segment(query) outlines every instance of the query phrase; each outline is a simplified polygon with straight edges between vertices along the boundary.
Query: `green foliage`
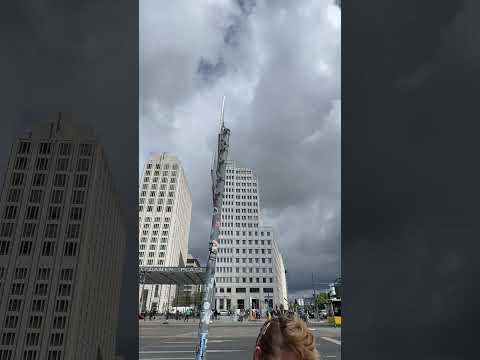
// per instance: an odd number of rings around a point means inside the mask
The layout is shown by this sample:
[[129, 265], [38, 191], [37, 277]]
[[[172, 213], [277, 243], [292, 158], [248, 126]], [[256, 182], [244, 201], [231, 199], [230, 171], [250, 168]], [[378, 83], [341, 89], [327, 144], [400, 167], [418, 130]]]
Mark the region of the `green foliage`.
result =
[[317, 295], [316, 302], [320, 310], [321, 309], [325, 309], [328, 302], [328, 294], [326, 293], [319, 293], [321, 294]]

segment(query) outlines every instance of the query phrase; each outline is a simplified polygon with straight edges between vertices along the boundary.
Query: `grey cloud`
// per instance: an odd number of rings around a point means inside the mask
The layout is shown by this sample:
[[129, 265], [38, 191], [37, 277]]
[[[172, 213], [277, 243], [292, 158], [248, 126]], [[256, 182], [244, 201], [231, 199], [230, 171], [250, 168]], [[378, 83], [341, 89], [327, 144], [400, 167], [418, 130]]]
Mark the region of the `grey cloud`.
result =
[[[193, 209], [189, 248], [191, 253], [205, 261], [210, 224], [211, 194], [209, 171], [216, 143], [221, 97], [227, 95], [225, 122], [232, 129], [230, 158], [239, 160], [255, 170], [259, 178], [263, 224], [274, 226], [287, 268], [290, 292], [311, 289], [311, 272], [322, 282], [332, 281], [340, 271], [340, 29], [329, 17], [334, 1], [263, 2], [243, 1], [216, 1], [205, 4], [198, 11], [206, 21], [198, 21], [195, 13], [184, 11], [185, 1], [175, 2], [169, 19], [159, 27], [146, 27], [141, 31], [140, 108], [140, 162], [145, 161], [149, 153], [166, 151], [175, 153], [183, 163], [193, 198]], [[147, 39], [161, 39], [172, 33], [189, 34], [193, 31], [197, 34], [181, 37], [167, 46]], [[152, 15], [162, 7], [154, 1], [142, 1]]]

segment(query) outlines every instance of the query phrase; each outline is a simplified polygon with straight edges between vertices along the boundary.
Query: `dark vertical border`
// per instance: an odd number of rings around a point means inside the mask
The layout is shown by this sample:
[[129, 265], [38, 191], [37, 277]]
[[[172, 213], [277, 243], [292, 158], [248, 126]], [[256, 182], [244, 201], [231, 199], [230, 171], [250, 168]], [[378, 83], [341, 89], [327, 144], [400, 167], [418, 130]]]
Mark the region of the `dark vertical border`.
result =
[[476, 327], [480, 320], [478, 301], [480, 287], [478, 282], [480, 245], [480, 223], [478, 219], [480, 172], [478, 157], [480, 153], [479, 126], [480, 25], [476, 18], [480, 10], [480, 4], [475, 1], [416, 1], [369, 0], [342, 2], [342, 270], [344, 277], [342, 359], [472, 359], [478, 357], [476, 349]]
[[106, 155], [125, 214], [128, 239], [125, 262], [117, 344], [118, 351], [126, 359], [138, 359], [137, 276], [137, 243], [138, 145], [138, 2], [125, 0], [81, 1], [66, 2], [29, 0], [8, 2], [3, 5], [0, 14], [2, 53], [0, 60], [1, 95], [0, 166], [2, 178], [7, 165], [10, 148], [14, 138], [25, 131], [33, 122], [46, 120], [47, 113], [61, 111], [73, 112], [79, 121], [91, 126], [105, 149]]

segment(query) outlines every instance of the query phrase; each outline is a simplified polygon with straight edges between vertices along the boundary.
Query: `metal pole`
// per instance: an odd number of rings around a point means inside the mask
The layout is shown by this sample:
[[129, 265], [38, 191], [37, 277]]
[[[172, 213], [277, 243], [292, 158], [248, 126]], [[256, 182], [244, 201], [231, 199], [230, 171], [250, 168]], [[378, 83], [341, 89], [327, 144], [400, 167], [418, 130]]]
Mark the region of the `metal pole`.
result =
[[228, 157], [229, 140], [230, 130], [224, 127], [224, 108], [225, 96], [223, 99], [221, 117], [221, 128], [218, 137], [217, 159], [216, 168], [212, 170], [213, 209], [212, 222], [212, 226], [210, 234], [209, 253], [204, 296], [203, 297], [199, 326], [198, 343], [195, 358], [197, 360], [201, 360], [205, 359], [210, 318], [212, 310], [212, 303], [214, 299], [215, 268], [218, 249], [218, 243], [221, 221], [221, 210], [223, 198], [225, 179], [226, 162]]

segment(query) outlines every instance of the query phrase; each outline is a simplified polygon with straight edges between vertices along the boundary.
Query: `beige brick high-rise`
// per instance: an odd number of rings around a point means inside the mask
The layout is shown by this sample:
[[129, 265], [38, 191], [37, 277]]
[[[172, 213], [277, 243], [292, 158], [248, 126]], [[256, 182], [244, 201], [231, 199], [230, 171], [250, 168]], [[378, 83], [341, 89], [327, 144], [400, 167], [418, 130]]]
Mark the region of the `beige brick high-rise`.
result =
[[[139, 265], [163, 266], [168, 267], [186, 266], [187, 262], [189, 233], [190, 229], [192, 206], [191, 195], [183, 168], [179, 160], [173, 154], [164, 153], [151, 157], [145, 164], [140, 184], [139, 209]], [[139, 292], [140, 307], [144, 311], [149, 311], [153, 309], [164, 312], [175, 296], [176, 286], [159, 285], [145, 285]]]
[[0, 359], [56, 360], [61, 359], [115, 359], [115, 344], [126, 233], [122, 222], [119, 203], [102, 147], [89, 132], [58, 120], [48, 124], [39, 125], [30, 134], [14, 143], [1, 195], [0, 214]]

